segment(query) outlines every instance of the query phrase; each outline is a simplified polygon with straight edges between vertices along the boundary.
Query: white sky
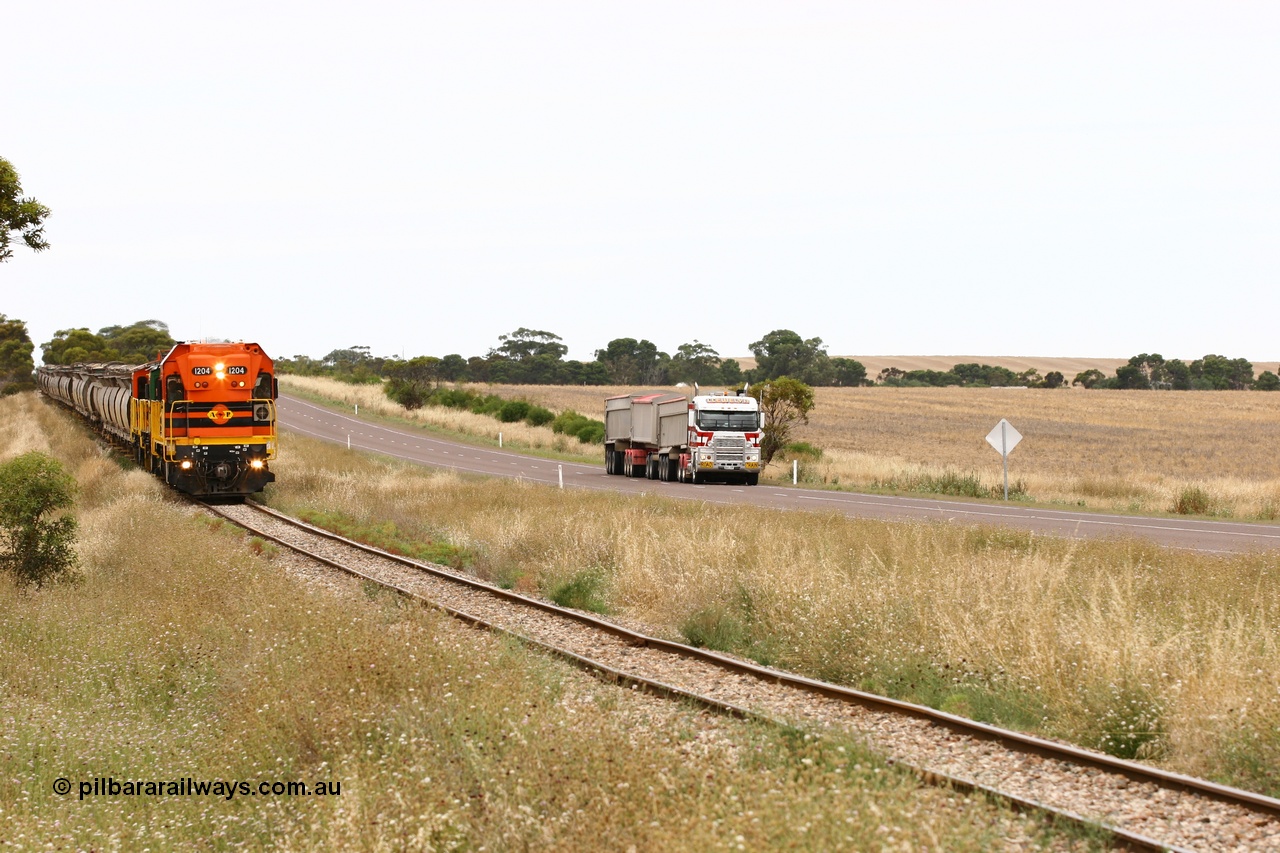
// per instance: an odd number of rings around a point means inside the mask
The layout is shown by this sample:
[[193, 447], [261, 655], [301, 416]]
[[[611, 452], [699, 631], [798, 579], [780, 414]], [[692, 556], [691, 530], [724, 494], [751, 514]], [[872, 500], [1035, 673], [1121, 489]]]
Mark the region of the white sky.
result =
[[1190, 359], [1211, 352], [1263, 361], [1280, 356], [1280, 4], [1272, 2], [962, 2], [726, 3], [506, 2], [108, 2], [44, 0], [6, 6], [0, 62], [0, 153], [18, 168], [25, 192], [51, 207], [48, 253], [21, 248], [0, 269], [0, 313], [26, 320], [37, 346], [59, 329], [166, 320], [176, 338], [254, 339], [278, 357], [368, 344], [375, 354], [482, 354], [518, 326], [557, 332], [580, 360], [616, 337], [648, 338], [668, 352], [695, 338], [732, 357], [776, 327], [822, 338], [831, 354], [944, 354], [1124, 357], [1143, 351]]

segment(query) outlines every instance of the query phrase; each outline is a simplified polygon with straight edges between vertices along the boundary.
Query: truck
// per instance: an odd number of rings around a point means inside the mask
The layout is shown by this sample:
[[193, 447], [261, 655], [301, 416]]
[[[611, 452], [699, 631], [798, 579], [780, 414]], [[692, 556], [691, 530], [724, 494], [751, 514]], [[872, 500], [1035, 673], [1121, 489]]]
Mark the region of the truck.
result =
[[743, 391], [702, 394], [695, 384], [693, 396], [661, 391], [647, 391], [608, 397], [605, 402], [605, 469], [608, 474], [659, 480], [698, 483], [717, 481], [757, 485], [762, 465], [760, 447], [764, 419], [757, 400]]

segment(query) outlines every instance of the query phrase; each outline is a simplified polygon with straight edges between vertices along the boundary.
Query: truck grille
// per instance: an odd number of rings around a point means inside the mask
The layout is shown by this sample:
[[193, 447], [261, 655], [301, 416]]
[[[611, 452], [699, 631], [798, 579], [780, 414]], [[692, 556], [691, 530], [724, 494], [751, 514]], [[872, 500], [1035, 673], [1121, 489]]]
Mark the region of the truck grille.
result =
[[718, 437], [713, 440], [711, 444], [717, 463], [745, 463], [746, 447], [746, 439], [738, 438]]

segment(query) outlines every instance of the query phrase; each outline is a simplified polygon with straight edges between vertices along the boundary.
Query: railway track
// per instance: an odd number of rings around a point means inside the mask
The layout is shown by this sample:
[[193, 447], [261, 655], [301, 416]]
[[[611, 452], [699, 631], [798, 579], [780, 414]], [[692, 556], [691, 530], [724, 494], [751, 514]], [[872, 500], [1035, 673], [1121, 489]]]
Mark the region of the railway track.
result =
[[928, 782], [986, 794], [1017, 807], [1108, 830], [1118, 846], [1138, 850], [1280, 850], [1280, 800], [1184, 776], [784, 672], [643, 634], [616, 623], [497, 588], [450, 570], [400, 557], [357, 543], [251, 503], [234, 506], [211, 506], [206, 508], [256, 535], [324, 564], [391, 589], [481, 627], [510, 634], [563, 657], [605, 678], [670, 696], [686, 698], [726, 713], [821, 729], [843, 729], [863, 736], [872, 747]]

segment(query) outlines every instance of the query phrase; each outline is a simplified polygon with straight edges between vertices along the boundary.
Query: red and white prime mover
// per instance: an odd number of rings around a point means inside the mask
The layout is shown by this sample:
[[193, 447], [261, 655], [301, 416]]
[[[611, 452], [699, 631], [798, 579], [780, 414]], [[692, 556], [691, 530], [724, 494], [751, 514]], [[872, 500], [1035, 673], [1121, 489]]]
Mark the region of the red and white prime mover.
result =
[[716, 480], [757, 485], [761, 466], [760, 446], [763, 419], [757, 399], [742, 393], [700, 395], [695, 385], [694, 397], [655, 391], [610, 397], [605, 401], [605, 463], [608, 474], [697, 483]]

